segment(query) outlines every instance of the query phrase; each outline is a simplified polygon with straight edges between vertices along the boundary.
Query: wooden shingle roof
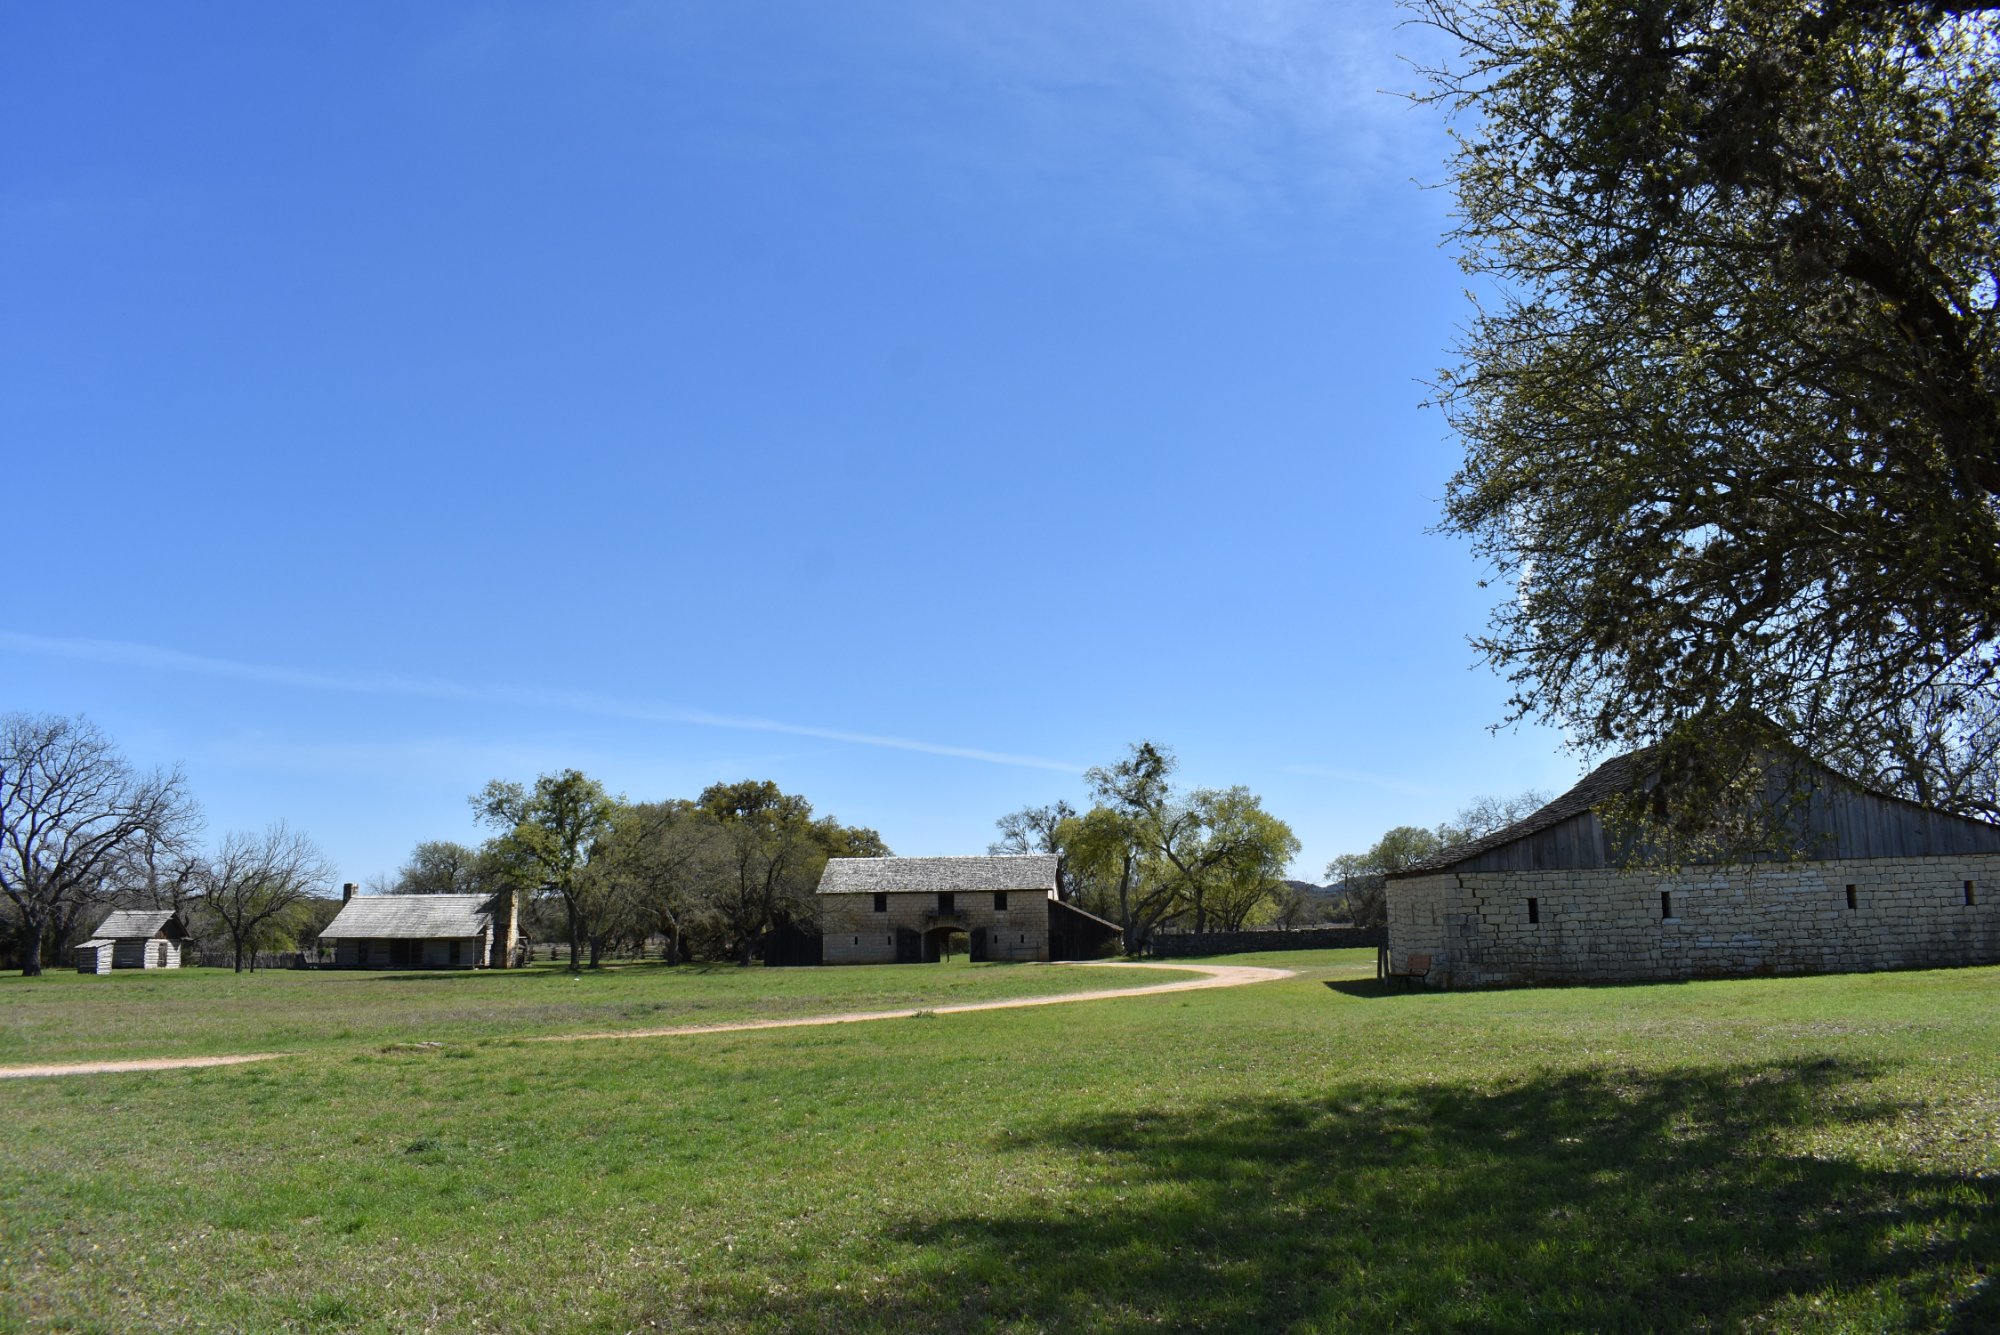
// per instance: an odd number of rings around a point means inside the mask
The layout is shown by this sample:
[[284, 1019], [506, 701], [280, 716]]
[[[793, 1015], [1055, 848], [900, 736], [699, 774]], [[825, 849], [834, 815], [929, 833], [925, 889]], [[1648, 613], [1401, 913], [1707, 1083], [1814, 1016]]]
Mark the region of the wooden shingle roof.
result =
[[818, 888], [819, 893], [1035, 891], [1052, 893], [1056, 890], [1058, 857], [1052, 855], [995, 855], [970, 857], [830, 858]]
[[[93, 939], [112, 940], [151, 939], [161, 934], [171, 924], [178, 926], [178, 920], [173, 910], [117, 910], [108, 915], [92, 934]], [[174, 935], [186, 935], [184, 929]]]
[[476, 937], [491, 925], [494, 896], [480, 894], [357, 896], [346, 902], [331, 923], [320, 933], [321, 939], [447, 939]]

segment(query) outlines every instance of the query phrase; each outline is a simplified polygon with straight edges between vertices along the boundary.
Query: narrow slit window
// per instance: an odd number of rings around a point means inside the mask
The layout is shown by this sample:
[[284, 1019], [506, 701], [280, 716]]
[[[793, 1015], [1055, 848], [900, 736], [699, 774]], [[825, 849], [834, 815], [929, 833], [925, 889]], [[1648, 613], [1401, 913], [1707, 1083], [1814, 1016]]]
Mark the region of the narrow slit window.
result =
[[1849, 910], [1856, 910], [1858, 906], [1858, 900], [1857, 885], [1849, 884], [1845, 886], [1846, 906]]
[[1661, 914], [1663, 919], [1670, 919], [1674, 918], [1671, 891], [1660, 891]]
[[1969, 906], [1976, 906], [1977, 902], [1976, 893], [1976, 883], [1972, 880], [1963, 881], [1964, 905]]
[[1526, 902], [1527, 906], [1527, 917], [1530, 924], [1539, 924], [1539, 908], [1538, 897], [1529, 897]]

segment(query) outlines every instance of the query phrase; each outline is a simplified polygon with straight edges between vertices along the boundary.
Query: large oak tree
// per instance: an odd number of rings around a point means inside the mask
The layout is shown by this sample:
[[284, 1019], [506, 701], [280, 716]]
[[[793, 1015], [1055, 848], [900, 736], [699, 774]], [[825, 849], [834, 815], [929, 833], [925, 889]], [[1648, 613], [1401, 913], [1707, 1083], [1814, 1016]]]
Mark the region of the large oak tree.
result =
[[1480, 300], [1438, 397], [1467, 454], [1448, 491], [1445, 523], [1496, 565], [1509, 592], [1477, 646], [1513, 683], [1512, 715], [1558, 723], [1589, 748], [1652, 743], [1693, 818], [1778, 731], [1878, 786], [1969, 814], [2000, 816], [1993, 759], [2000, 659], [2000, 226], [2000, 23], [1990, 5], [1839, 0], [1414, 0], [1417, 13], [1459, 42], [1429, 95], [1456, 112], [1457, 241]]

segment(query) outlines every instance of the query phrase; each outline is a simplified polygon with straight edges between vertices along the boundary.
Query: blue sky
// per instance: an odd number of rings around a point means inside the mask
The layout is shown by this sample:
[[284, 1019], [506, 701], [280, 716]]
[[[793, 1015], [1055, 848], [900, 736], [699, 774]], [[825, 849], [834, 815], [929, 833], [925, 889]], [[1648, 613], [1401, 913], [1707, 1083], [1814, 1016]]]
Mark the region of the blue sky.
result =
[[1435, 823], [1478, 794], [1564, 786], [1580, 767], [1544, 729], [1489, 733], [1507, 693], [1466, 646], [1493, 597], [1464, 545], [1429, 533], [1457, 450], [1423, 392], [1467, 311], [1444, 231], [1443, 126], [1395, 97], [1430, 42], [1388, 3], [598, 4], [0, 6], [0, 435], [5, 439], [9, 615], [0, 625], [0, 708], [87, 714], [141, 763], [183, 763], [215, 836], [282, 818], [316, 838], [350, 880], [392, 870], [418, 838], [477, 838], [465, 798], [486, 781], [577, 765], [635, 799], [692, 794], [717, 779], [770, 778], [910, 854], [980, 852], [1002, 812], [1082, 792], [1080, 771], [1147, 737], [1175, 747], [1190, 785], [1247, 784], [1300, 834], [1302, 876], [1398, 823]]

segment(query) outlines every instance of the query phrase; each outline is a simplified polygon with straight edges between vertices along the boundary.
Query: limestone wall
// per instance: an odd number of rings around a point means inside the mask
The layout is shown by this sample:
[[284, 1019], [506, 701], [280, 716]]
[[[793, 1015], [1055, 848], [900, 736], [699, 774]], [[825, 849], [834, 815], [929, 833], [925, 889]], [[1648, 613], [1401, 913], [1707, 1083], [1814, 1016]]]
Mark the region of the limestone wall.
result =
[[[938, 895], [931, 892], [890, 892], [885, 912], [875, 912], [873, 893], [824, 894], [819, 897], [824, 963], [893, 963], [896, 958], [895, 938], [898, 927], [922, 933], [933, 924]], [[968, 929], [987, 928], [987, 958], [993, 960], [1046, 960], [1048, 956], [1048, 909], [1046, 892], [1009, 891], [1006, 910], [995, 910], [993, 893], [961, 891], [954, 895], [953, 917]]]
[[1388, 899], [1391, 958], [1400, 970], [1411, 952], [1433, 954], [1432, 980], [1458, 986], [1550, 981], [1632, 981], [1775, 973], [1835, 972], [2000, 962], [2000, 854], [1834, 861], [1724, 869], [1688, 869], [1676, 874], [1601, 869], [1454, 873], [1390, 882]]

